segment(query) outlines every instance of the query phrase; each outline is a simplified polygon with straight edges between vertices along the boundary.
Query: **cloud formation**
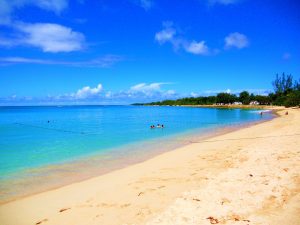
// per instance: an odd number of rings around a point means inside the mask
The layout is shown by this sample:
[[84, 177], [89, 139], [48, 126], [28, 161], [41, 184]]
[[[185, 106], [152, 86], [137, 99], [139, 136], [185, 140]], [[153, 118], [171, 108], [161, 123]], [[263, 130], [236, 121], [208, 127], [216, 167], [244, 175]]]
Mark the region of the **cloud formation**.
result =
[[211, 52], [210, 51], [208, 47], [205, 43], [205, 41], [195, 42], [197, 41], [193, 41], [189, 43], [188, 43], [185, 45], [184, 46], [185, 50], [190, 53], [198, 55], [207, 55]]
[[125, 59], [121, 56], [115, 55], [106, 55], [101, 57], [87, 61], [61, 61], [57, 60], [37, 59], [32, 58], [16, 57], [0, 57], [0, 65], [24, 64], [32, 64], [51, 65], [61, 65], [65, 66], [86, 67], [95, 67], [106, 68], [110, 67], [116, 63], [121, 61]]
[[51, 11], [58, 14], [68, 7], [68, 0], [1, 0], [0, 3], [0, 24], [7, 24], [11, 23], [13, 14], [14, 11], [23, 7], [28, 6], [33, 6], [46, 10]]
[[104, 91], [102, 84], [98, 84], [98, 86], [93, 88], [88, 86], [84, 87], [80, 89], [75, 93], [67, 94], [51, 97], [51, 100], [58, 101], [73, 102], [71, 101], [82, 102], [99, 102], [97, 103], [105, 102], [109, 102], [116, 103], [114, 102], [123, 103], [127, 103], [144, 102], [155, 101], [165, 99], [173, 99], [179, 96], [174, 90], [166, 90], [162, 88], [162, 86], [170, 83], [161, 82], [159, 83], [141, 83], [131, 86], [129, 89], [116, 92], [110, 91]]
[[59, 24], [51, 23], [27, 23], [15, 20], [14, 17], [14, 11], [25, 6], [34, 6], [44, 10], [51, 11], [58, 14], [68, 7], [68, 0], [0, 0], [0, 25], [5, 26], [11, 30], [6, 36], [0, 38], [0, 46], [8, 47], [21, 46], [28, 46], [40, 48], [44, 52], [49, 52], [53, 53], [62, 52], [69, 52], [81, 50], [85, 47], [85, 38], [83, 34], [75, 31], [68, 27]]
[[160, 31], [155, 34], [155, 39], [159, 44], [163, 44], [167, 42], [172, 42], [174, 39], [175, 33], [176, 35], [176, 30], [174, 28], [170, 27], [166, 27], [166, 28]]
[[171, 84], [169, 83], [162, 82], [160, 83], [149, 83], [151, 84], [143, 83], [137, 84], [131, 87], [130, 88], [128, 92], [126, 93], [132, 97], [137, 98], [141, 97], [148, 98], [150, 97], [161, 98], [171, 97], [177, 93], [173, 90], [164, 90], [162, 89], [162, 85]]
[[[174, 50], [178, 50], [182, 49], [189, 53], [196, 55], [200, 55], [205, 56], [218, 54], [221, 51], [218, 49], [210, 49], [204, 40], [200, 41], [196, 41], [194, 40], [190, 41], [186, 39], [179, 36], [177, 31], [174, 27], [172, 22], [168, 21], [163, 23], [163, 29], [155, 34], [154, 38], [156, 42], [157, 42], [161, 45], [168, 43], [172, 45]], [[224, 48], [227, 50], [232, 48], [236, 48], [240, 49], [245, 48], [249, 46], [249, 41], [246, 35], [236, 32], [234, 32], [225, 37], [225, 44]]]
[[80, 89], [75, 93], [71, 94], [70, 97], [72, 97], [76, 99], [84, 99], [97, 97], [101, 93], [103, 89], [102, 84], [98, 84], [97, 87], [93, 88], [86, 86]]
[[18, 22], [11, 26], [16, 31], [14, 36], [17, 36], [17, 38], [4, 38], [0, 39], [0, 46], [8, 47], [19, 46], [30, 46], [40, 48], [42, 51], [47, 52], [55, 53], [62, 52], [69, 52], [81, 50], [85, 47], [85, 38], [83, 34], [74, 31], [70, 28], [58, 24], [48, 23], [38, 23], [32, 24], [28, 23]]
[[225, 36], [225, 49], [236, 48], [241, 49], [249, 46], [249, 41], [246, 35], [237, 32], [229, 34], [226, 38]]
[[194, 41], [189, 41], [185, 39], [178, 36], [177, 34], [177, 30], [173, 27], [173, 23], [171, 22], [164, 22], [163, 25], [163, 29], [155, 34], [155, 35], [154, 39], [160, 44], [171, 43], [171, 44], [175, 50], [176, 50], [182, 49], [189, 53], [197, 55], [208, 55], [213, 54], [214, 50], [213, 52], [205, 43], [205, 41], [198, 41], [192, 40]]
[[12, 26], [16, 31], [16, 35], [19, 38], [13, 39], [1, 39], [0, 45], [8, 47], [21, 45], [37, 47], [43, 50], [41, 51], [54, 53], [61, 52], [69, 52], [76, 51], [80, 50], [84, 48], [85, 38], [83, 34], [74, 31], [70, 28], [58, 24], [48, 23], [38, 23], [32, 24], [19, 22]]

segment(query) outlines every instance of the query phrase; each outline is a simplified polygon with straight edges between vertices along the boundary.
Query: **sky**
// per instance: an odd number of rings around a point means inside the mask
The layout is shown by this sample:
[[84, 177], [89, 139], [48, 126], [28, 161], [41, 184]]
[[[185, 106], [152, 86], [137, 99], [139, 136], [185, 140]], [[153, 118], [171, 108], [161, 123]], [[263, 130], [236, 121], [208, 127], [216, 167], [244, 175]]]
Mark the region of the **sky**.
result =
[[277, 73], [291, 74], [298, 80], [300, 76], [300, 1], [292, 0], [128, 0], [0, 0], [0, 105], [111, 104], [124, 104], [190, 97], [213, 95], [219, 92], [238, 93], [244, 90], [257, 94], [267, 94], [272, 91], [272, 81]]

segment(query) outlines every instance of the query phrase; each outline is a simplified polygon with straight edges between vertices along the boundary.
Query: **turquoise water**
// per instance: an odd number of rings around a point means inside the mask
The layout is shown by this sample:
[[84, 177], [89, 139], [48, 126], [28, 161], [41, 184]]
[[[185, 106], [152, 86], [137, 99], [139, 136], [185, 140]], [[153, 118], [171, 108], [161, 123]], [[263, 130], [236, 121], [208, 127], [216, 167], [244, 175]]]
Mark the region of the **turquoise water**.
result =
[[[55, 106], [39, 107], [0, 107], [0, 182], [0, 191], [4, 192], [3, 185], [7, 180], [21, 176], [23, 180], [32, 175], [35, 168], [41, 168], [80, 160], [90, 156], [100, 155], [112, 160], [119, 155], [131, 157], [129, 148], [121, 148], [131, 144], [152, 141], [195, 130], [199, 132], [229, 126], [239, 125], [271, 118], [273, 114], [264, 114], [263, 119], [260, 115], [259, 111], [253, 110], [227, 109], [176, 107], [154, 107], [132, 106], [65, 106], [61, 107]], [[165, 124], [165, 129], [150, 129], [150, 125]]]

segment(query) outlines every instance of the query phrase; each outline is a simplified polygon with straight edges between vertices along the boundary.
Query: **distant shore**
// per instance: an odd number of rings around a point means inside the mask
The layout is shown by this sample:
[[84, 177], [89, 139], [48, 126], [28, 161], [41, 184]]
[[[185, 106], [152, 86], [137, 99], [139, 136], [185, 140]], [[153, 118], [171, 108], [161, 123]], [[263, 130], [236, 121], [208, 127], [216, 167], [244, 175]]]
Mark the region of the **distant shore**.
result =
[[[144, 162], [81, 182], [72, 184], [55, 190], [45, 192], [12, 202], [0, 206], [0, 223], [5, 225], [16, 224], [102, 224], [108, 225], [141, 224], [153, 225], [158, 224], [214, 224], [218, 223], [291, 225], [299, 224], [300, 220], [299, 212], [300, 208], [300, 152], [298, 147], [300, 143], [300, 109], [285, 109], [277, 113], [281, 116], [272, 120], [200, 141], [162, 154]], [[285, 115], [286, 110], [289, 114]]]
[[240, 109], [266, 109], [270, 110], [277, 109], [282, 109], [282, 107], [275, 106], [263, 105], [235, 105], [231, 104], [233, 105], [182, 105], [180, 106], [193, 107], [210, 108], [224, 108], [229, 109], [227, 108]]
[[231, 108], [236, 109], [263, 109], [270, 110], [283, 109], [283, 107], [279, 106], [261, 105], [236, 105], [233, 104], [229, 105], [141, 105], [144, 106], [162, 106], [179, 107], [192, 107], [209, 108], [224, 108], [229, 109]]

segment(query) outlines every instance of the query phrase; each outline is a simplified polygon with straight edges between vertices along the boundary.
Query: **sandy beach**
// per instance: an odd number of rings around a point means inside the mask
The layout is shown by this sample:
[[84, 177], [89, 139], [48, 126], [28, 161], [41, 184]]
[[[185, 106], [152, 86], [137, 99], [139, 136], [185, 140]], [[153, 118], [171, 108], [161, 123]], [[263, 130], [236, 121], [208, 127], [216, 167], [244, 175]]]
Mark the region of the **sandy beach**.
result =
[[[0, 206], [0, 225], [32, 225], [37, 224], [54, 225], [86, 225], [99, 224], [103, 225], [164, 224], [168, 225], [199, 224], [214, 224], [257, 225], [261, 224], [296, 225], [300, 223], [300, 108], [277, 111], [280, 116], [272, 120], [197, 142], [157, 156], [144, 162], [137, 164], [97, 177], [7, 203]], [[286, 110], [289, 114], [285, 115]]]

